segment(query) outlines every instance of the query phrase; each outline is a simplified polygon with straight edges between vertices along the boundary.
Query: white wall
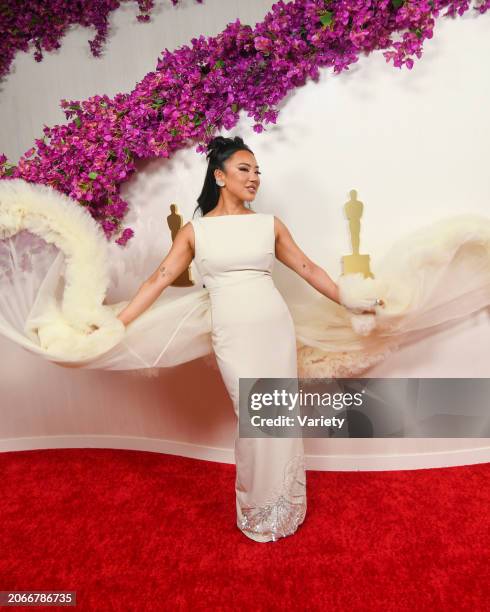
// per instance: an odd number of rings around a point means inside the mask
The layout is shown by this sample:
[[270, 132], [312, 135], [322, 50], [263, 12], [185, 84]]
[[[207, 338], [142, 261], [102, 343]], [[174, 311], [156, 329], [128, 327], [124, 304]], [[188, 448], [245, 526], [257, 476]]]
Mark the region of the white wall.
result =
[[[486, 111], [490, 98], [490, 76], [484, 59], [490, 55], [490, 16], [456, 18], [439, 18], [432, 40], [427, 41], [422, 59], [416, 62], [412, 71], [396, 69], [386, 63], [381, 52], [362, 58], [341, 76], [323, 69], [320, 80], [293, 91], [283, 102], [277, 124], [261, 135], [252, 132], [253, 120], [243, 113], [239, 124], [228, 135], [240, 134], [255, 153], [262, 170], [262, 185], [253, 208], [280, 216], [304, 251], [335, 278], [340, 272], [340, 259], [350, 248], [342, 206], [354, 188], [365, 205], [361, 234], [361, 251], [370, 253], [374, 274], [377, 261], [398, 237], [440, 218], [465, 212], [488, 214], [490, 199], [490, 123]], [[128, 373], [72, 371], [48, 364], [0, 337], [2, 359], [0, 433], [3, 449], [49, 446], [110, 446], [159, 450], [232, 462], [234, 415], [219, 374], [208, 358], [164, 372], [159, 379], [149, 380]], [[38, 65], [30, 55], [20, 54], [0, 92], [1, 125], [0, 148], [14, 163], [42, 134], [42, 126], [65, 122], [58, 101], [83, 99], [95, 94], [129, 91], [153, 67], [162, 48], [174, 49], [200, 34], [215, 35], [236, 18], [254, 26], [274, 3], [207, 0], [202, 6], [189, 0], [177, 8], [161, 4], [152, 24], [136, 23], [137, 7], [127, 3], [111, 16], [112, 32], [103, 59], [94, 59], [88, 51], [88, 31], [74, 27], [57, 53], [49, 54]], [[204, 176], [205, 159], [191, 147], [167, 160], [151, 160], [123, 187], [132, 208], [126, 221], [137, 233], [126, 249], [111, 245], [114, 265], [126, 264], [130, 272], [126, 285], [111, 288], [109, 300], [127, 299], [164, 256], [170, 244], [165, 220], [170, 204], [176, 202], [186, 221], [192, 215]], [[332, 440], [305, 440], [311, 467], [341, 469], [425, 466], [488, 460], [488, 440], [468, 439]], [[400, 350], [396, 356], [370, 370], [369, 377], [489, 377], [489, 314], [484, 312], [424, 341]], [[280, 289], [293, 282], [308, 291], [291, 272], [277, 261], [274, 275]], [[202, 381], [189, 397], [188, 379]]]

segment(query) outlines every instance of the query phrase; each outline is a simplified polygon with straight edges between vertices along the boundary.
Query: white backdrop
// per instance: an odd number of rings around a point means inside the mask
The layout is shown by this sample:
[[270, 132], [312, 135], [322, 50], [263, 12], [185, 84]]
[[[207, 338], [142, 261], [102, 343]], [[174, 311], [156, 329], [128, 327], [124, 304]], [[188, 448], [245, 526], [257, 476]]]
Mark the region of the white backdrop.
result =
[[[484, 59], [490, 52], [490, 16], [475, 17], [470, 14], [455, 20], [440, 18], [432, 40], [426, 42], [424, 54], [411, 71], [388, 66], [381, 52], [362, 58], [341, 76], [322, 69], [320, 81], [295, 90], [283, 101], [277, 125], [268, 125], [266, 134], [253, 133], [253, 120], [242, 113], [240, 124], [223, 136], [240, 134], [255, 153], [262, 172], [262, 186], [252, 208], [281, 217], [302, 249], [335, 279], [340, 273], [340, 258], [351, 250], [342, 206], [354, 188], [365, 205], [361, 234], [361, 252], [370, 253], [374, 274], [377, 260], [398, 237], [440, 218], [465, 212], [490, 214], [490, 123], [485, 113], [490, 97], [490, 78]], [[131, 373], [72, 371], [49, 364], [0, 337], [1, 373], [0, 448], [5, 449], [75, 446], [96, 446], [155, 450], [231, 462], [235, 422], [231, 405], [213, 359], [200, 360], [163, 372], [159, 379], [145, 379]], [[273, 2], [205, 0], [203, 5], [184, 0], [178, 8], [160, 2], [151, 24], [136, 23], [137, 7], [125, 4], [111, 16], [111, 35], [101, 59], [91, 57], [87, 41], [91, 32], [73, 27], [57, 53], [48, 54], [39, 65], [28, 54], [19, 54], [0, 92], [1, 118], [0, 150], [14, 162], [42, 135], [42, 126], [65, 122], [58, 100], [129, 91], [154, 67], [161, 49], [174, 49], [199, 34], [215, 35], [236, 18], [251, 25], [262, 19]], [[128, 299], [166, 254], [171, 243], [165, 219], [171, 203], [176, 203], [185, 221], [191, 217], [204, 177], [206, 159], [191, 147], [168, 160], [150, 160], [123, 188], [132, 209], [125, 222], [137, 232], [126, 248], [111, 245], [112, 265], [126, 260], [132, 273], [124, 286], [110, 288], [109, 301]], [[490, 460], [488, 439], [304, 440], [310, 469], [380, 469], [458, 464]], [[488, 347], [490, 342], [489, 311], [484, 311], [452, 328], [409, 346], [365, 375], [376, 377], [489, 377]], [[274, 276], [280, 291], [315, 291], [277, 261]], [[197, 287], [201, 286], [196, 268], [192, 269]], [[193, 289], [168, 289], [177, 295]]]

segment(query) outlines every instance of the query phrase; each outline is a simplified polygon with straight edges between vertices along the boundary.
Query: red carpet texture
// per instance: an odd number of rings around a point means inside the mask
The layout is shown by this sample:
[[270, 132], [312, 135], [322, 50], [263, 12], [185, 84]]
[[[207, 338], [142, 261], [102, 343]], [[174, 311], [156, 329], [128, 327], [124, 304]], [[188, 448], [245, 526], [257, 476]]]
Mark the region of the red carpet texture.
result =
[[[0, 453], [0, 590], [76, 590], [77, 610], [97, 611], [228, 610], [397, 611], [481, 611], [490, 609], [490, 464], [396, 472], [307, 472], [308, 507], [306, 520], [294, 535], [269, 543], [257, 543], [245, 537], [235, 525], [235, 466], [154, 453], [104, 449], [60, 449]], [[21, 609], [71, 609], [30, 607]]]

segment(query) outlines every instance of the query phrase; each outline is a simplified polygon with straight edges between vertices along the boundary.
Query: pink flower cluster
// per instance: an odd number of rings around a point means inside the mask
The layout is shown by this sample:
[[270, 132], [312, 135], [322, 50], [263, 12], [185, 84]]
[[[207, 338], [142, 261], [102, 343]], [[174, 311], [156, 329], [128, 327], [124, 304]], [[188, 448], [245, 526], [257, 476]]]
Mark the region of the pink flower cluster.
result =
[[[278, 115], [277, 104], [293, 89], [304, 84], [308, 78], [318, 81], [320, 67], [333, 67], [335, 74], [348, 69], [350, 64], [357, 62], [360, 54], [383, 49], [387, 62], [393, 61], [394, 66], [412, 68], [414, 56], [421, 58], [423, 41], [432, 37], [435, 17], [446, 7], [448, 16], [461, 15], [469, 9], [469, 2], [462, 0], [294, 0], [288, 3], [280, 0], [254, 29], [236, 20], [215, 37], [200, 36], [173, 52], [165, 49], [158, 61], [156, 70], [146, 75], [131, 93], [121, 93], [112, 98], [97, 95], [81, 102], [61, 100], [69, 124], [44, 128], [44, 137], [23, 155], [16, 166], [9, 164], [4, 156], [0, 156], [0, 178], [19, 177], [29, 181], [47, 184], [76, 199], [99, 221], [108, 238], [117, 234], [116, 244], [124, 245], [133, 234], [132, 229], [121, 227], [128, 205], [120, 196], [120, 187], [137, 169], [136, 160], [158, 157], [168, 158], [177, 150], [197, 141], [197, 152], [205, 152], [207, 143], [220, 128], [230, 129], [238, 122], [240, 109], [256, 120], [253, 128], [257, 133], [265, 130], [263, 123], [275, 123]], [[490, 0], [485, 0], [474, 7], [483, 15], [490, 7]], [[403, 31], [402, 40], [394, 42], [390, 36]]]
[[[72, 0], [24, 0], [20, 2], [0, 2], [0, 80], [8, 73], [17, 51], [28, 51], [31, 44], [35, 47], [34, 59], [39, 62], [43, 57], [43, 49], [48, 52], [61, 47], [60, 41], [70, 26], [77, 24], [86, 27], [95, 27], [96, 37], [88, 43], [94, 56], [100, 56], [102, 46], [106, 40], [108, 31], [108, 18], [110, 13], [119, 7], [121, 3], [126, 1], [137, 2], [139, 9], [137, 20], [142, 22], [149, 21], [151, 11], [154, 7], [154, 0], [84, 0], [76, 2]], [[180, 0], [171, 0], [174, 7]]]

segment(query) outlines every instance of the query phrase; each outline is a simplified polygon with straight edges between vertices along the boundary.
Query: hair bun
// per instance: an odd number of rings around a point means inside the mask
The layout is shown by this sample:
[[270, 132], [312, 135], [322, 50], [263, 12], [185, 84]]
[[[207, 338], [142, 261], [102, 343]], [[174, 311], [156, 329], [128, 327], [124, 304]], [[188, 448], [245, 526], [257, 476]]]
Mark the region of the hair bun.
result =
[[214, 155], [228, 146], [230, 140], [222, 136], [217, 136], [211, 140], [208, 144], [207, 148], [209, 155]]
[[235, 136], [234, 138], [228, 138], [221, 136], [214, 137], [208, 144], [207, 147], [208, 154], [207, 155], [208, 158], [215, 155], [231, 146], [235, 146], [244, 147], [244, 143], [243, 139], [239, 136]]

